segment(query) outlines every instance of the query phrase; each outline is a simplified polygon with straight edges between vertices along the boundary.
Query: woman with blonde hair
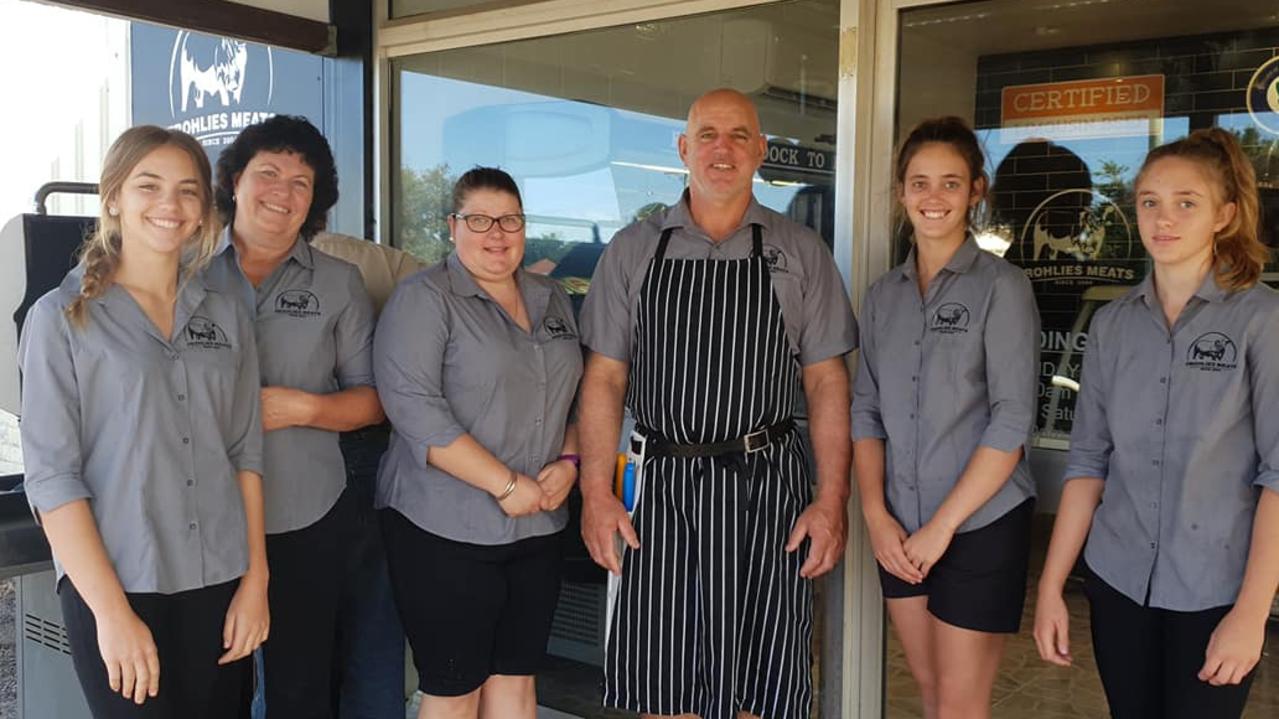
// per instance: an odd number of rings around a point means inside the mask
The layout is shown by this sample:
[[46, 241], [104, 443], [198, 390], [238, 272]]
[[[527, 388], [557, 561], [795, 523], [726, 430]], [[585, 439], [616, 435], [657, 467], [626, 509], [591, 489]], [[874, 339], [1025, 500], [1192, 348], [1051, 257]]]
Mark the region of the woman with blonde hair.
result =
[[1062, 591], [1067, 576], [1083, 549], [1094, 652], [1112, 715], [1117, 718], [1228, 719], [1241, 716], [1264, 640], [1269, 612], [1279, 581], [1279, 381], [1279, 294], [1258, 282], [1268, 252], [1258, 239], [1258, 197], [1254, 171], [1233, 135], [1213, 127], [1150, 152], [1135, 182], [1139, 233], [1154, 267], [1142, 284], [1097, 312], [1090, 327], [1062, 497], [1038, 593], [1034, 635], [1042, 658], [1057, 665], [1070, 665], [1069, 619]]
[[21, 427], [28, 498], [52, 546], [62, 607], [76, 672], [94, 717], [230, 717], [246, 711], [251, 652], [267, 637], [266, 564], [263, 523], [258, 369], [251, 321], [233, 298], [207, 289], [198, 272], [212, 255], [218, 229], [212, 198], [209, 161], [198, 143], [184, 133], [143, 125], [124, 132], [107, 151], [99, 188], [103, 208], [96, 232], [85, 242], [78, 267], [33, 306], [25, 321], [19, 351], [23, 382]]

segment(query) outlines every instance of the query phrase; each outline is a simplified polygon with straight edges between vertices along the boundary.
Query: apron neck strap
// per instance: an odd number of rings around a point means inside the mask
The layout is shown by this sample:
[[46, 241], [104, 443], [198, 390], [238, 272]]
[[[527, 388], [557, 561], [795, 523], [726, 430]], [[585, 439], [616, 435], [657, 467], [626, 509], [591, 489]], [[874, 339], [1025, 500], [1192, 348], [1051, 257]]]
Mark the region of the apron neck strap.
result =
[[[670, 238], [674, 228], [668, 228], [662, 231], [654, 258], [655, 263], [661, 263], [664, 259], [665, 254], [667, 250]], [[762, 257], [762, 227], [758, 224], [752, 224], [752, 250], [751, 257], [754, 258]]]
[[654, 257], [654, 262], [659, 264], [663, 262], [670, 238], [674, 228], [666, 228], [661, 234], [658, 247]]

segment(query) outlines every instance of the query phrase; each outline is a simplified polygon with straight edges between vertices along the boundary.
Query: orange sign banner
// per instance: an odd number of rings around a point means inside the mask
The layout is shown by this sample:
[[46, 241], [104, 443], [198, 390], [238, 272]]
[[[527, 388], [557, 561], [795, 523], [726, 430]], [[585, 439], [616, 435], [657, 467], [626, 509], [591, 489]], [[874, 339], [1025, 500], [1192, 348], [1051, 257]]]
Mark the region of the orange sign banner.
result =
[[1144, 118], [1158, 119], [1162, 117], [1164, 105], [1164, 75], [1146, 75], [1012, 86], [1002, 89], [1002, 125], [1007, 126], [1065, 123]]

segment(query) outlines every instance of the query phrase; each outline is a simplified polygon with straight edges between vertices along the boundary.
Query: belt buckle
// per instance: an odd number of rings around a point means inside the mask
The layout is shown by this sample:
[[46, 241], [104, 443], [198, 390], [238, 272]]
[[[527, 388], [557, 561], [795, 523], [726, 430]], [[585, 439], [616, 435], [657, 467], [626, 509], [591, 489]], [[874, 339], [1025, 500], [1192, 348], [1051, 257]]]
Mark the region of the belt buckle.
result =
[[746, 434], [743, 438], [746, 455], [766, 449], [771, 444], [771, 440], [767, 428]]

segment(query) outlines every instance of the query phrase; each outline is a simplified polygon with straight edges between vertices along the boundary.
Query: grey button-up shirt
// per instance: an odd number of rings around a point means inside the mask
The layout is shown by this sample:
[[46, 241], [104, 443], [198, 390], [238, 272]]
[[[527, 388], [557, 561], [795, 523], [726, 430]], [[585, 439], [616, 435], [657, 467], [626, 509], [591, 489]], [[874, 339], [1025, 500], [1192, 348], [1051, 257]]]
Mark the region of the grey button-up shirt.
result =
[[[853, 439], [878, 438], [885, 440], [885, 493], [889, 508], [907, 532], [915, 532], [930, 520], [958, 481], [978, 445], [1009, 452], [1026, 447], [1033, 429], [1036, 400], [1039, 318], [1030, 282], [1016, 266], [981, 250], [970, 236], [928, 286], [927, 297], [920, 298], [914, 249], [903, 264], [889, 271], [871, 286], [863, 303], [860, 358], [853, 390], [852, 429]], [[986, 526], [1035, 494], [1025, 451], [1007, 482], [958, 528], [961, 533]]]
[[[374, 383], [371, 362], [372, 338], [375, 325], [373, 308], [358, 271], [353, 265], [318, 251], [299, 238], [288, 257], [255, 289], [241, 270], [229, 227], [206, 274], [208, 283], [240, 299], [254, 321], [263, 386], [284, 386], [322, 395]], [[321, 519], [336, 502], [346, 485], [345, 466], [338, 442], [340, 433], [309, 427], [290, 427], [266, 432], [264, 497], [266, 533], [273, 534], [302, 529]]]
[[607, 246], [598, 263], [581, 314], [583, 342], [594, 352], [629, 363], [635, 330], [635, 310], [641, 288], [663, 231], [674, 227], [665, 257], [669, 259], [731, 260], [749, 257], [752, 250], [752, 223], [763, 227], [763, 252], [769, 264], [773, 290], [781, 308], [790, 344], [803, 366], [848, 353], [857, 346], [857, 326], [843, 282], [831, 255], [816, 232], [758, 204], [753, 198], [740, 226], [731, 236], [716, 244], [693, 223], [685, 195], [676, 205], [620, 230]]
[[1065, 478], [1097, 477], [1105, 480], [1102, 502], [1095, 514], [1085, 550], [1086, 563], [1099, 577], [1137, 603], [1177, 611], [1195, 611], [1234, 603], [1241, 588], [1260, 488], [1279, 491], [1279, 294], [1263, 285], [1230, 294], [1210, 275], [1186, 306], [1170, 332], [1150, 276], [1129, 293], [1099, 310], [1091, 322]]
[[[262, 435], [259, 411], [258, 366], [250, 321], [234, 299], [207, 288], [198, 276], [181, 286], [176, 306], [173, 338], [164, 338], [127, 291], [115, 284], [88, 304], [85, 327], [74, 326], [63, 312], [78, 294], [83, 270], [77, 268], [54, 290], [39, 299], [26, 318], [18, 355], [23, 377], [21, 435], [24, 451], [26, 496], [38, 515], [80, 498], [88, 500], [113, 568], [126, 592], [170, 594], [226, 582], [242, 575], [247, 569], [247, 526], [237, 471], [262, 472]], [[58, 578], [65, 572], [55, 556]]]
[[375, 506], [394, 508], [424, 530], [455, 541], [486, 545], [503, 544], [560, 531], [567, 523], [567, 507], [518, 518], [508, 517], [490, 494], [426, 463], [428, 448], [446, 446], [466, 432], [508, 467], [532, 477], [560, 455], [583, 365], [576, 324], [568, 297], [554, 280], [518, 270], [516, 276], [533, 331], [527, 334], [479, 287], [455, 255], [405, 280], [397, 287], [380, 318], [375, 340], [374, 361], [381, 402], [395, 429], [379, 472]]

